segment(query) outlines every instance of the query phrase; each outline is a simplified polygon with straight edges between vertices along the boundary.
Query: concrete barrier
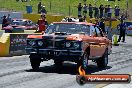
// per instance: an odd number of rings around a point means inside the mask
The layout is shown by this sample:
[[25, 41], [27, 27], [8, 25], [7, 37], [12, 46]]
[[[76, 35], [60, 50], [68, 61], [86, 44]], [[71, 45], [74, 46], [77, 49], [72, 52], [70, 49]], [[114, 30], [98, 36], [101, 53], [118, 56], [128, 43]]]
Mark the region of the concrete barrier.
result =
[[10, 34], [8, 33], [3, 33], [3, 34], [0, 39], [0, 56], [8, 56], [9, 54], [10, 40]]
[[[46, 18], [49, 24], [53, 22], [59, 22], [66, 16], [58, 15], [46, 15]], [[23, 14], [23, 18], [32, 20], [33, 22], [37, 23], [38, 19], [40, 19], [41, 15], [42, 14]]]
[[23, 18], [25, 19], [29, 19], [33, 21], [33, 22], [37, 22], [38, 20], [38, 18], [39, 20], [41, 15], [39, 14], [23, 14]]
[[[118, 20], [114, 20], [116, 21], [112, 21], [112, 27], [110, 28], [115, 29], [117, 29], [117, 25], [121, 24], [120, 23], [120, 21]], [[109, 24], [109, 21], [105, 21], [105, 25], [108, 26], [109, 26], [110, 22]]]
[[[59, 22], [65, 17], [67, 16], [57, 15], [46, 15], [46, 18], [49, 24], [53, 22]], [[23, 14], [23, 18], [32, 20], [33, 22], [37, 23], [38, 19], [40, 19], [41, 14]], [[112, 29], [116, 29], [118, 24], [121, 22], [118, 20], [112, 20]], [[88, 22], [92, 21], [92, 23], [95, 23], [95, 20], [97, 19], [93, 18], [91, 19], [87, 17], [86, 21], [87, 19], [87, 23]], [[106, 27], [107, 26], [109, 25], [109, 21], [107, 19], [105, 22]]]
[[18, 55], [22, 55], [26, 54], [25, 48], [27, 43], [26, 44], [26, 39], [29, 34], [33, 34], [37, 35], [42, 33], [3, 33], [2, 37], [0, 39], [0, 56], [7, 56]]

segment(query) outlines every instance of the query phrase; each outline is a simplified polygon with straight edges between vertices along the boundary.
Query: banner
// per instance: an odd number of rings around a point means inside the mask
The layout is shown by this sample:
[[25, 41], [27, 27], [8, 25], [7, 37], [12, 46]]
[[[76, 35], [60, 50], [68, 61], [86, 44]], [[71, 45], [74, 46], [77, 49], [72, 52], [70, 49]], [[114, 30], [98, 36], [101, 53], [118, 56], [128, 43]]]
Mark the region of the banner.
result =
[[29, 34], [10, 34], [10, 50], [9, 50], [11, 55], [14, 54], [12, 55], [19, 54], [26, 54], [25, 50], [26, 44], [26, 39], [28, 35]]
[[127, 28], [126, 32], [128, 36], [129, 35], [132, 35], [132, 22], [130, 21], [131, 22], [126, 22]]

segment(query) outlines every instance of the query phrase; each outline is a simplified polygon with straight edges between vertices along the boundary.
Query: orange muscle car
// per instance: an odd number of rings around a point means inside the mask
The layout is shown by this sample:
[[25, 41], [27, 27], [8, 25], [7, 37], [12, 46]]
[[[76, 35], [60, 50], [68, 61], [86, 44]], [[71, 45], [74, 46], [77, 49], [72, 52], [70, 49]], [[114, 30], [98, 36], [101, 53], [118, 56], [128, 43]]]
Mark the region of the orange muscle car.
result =
[[104, 68], [107, 66], [108, 62], [108, 56], [111, 52], [112, 44], [111, 42], [102, 31], [99, 27], [94, 24], [85, 22], [55, 22], [51, 24], [50, 24], [43, 35], [28, 35], [27, 40], [27, 45], [26, 50], [30, 55], [30, 60], [32, 68], [35, 70], [39, 69], [40, 64], [41, 62], [46, 60], [53, 59], [55, 64], [55, 66], [61, 67], [62, 63], [65, 61], [69, 61], [76, 62], [79, 67], [81, 64], [84, 69], [87, 69], [88, 63], [89, 65], [88, 60], [91, 60], [97, 63], [98, 67], [103, 68]]

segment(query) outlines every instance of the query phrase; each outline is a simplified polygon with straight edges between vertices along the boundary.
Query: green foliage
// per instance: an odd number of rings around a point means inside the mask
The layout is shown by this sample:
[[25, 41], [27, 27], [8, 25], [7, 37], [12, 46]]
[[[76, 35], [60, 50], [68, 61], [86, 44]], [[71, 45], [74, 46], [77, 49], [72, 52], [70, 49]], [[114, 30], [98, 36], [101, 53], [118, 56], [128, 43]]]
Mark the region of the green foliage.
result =
[[[76, 16], [77, 14], [77, 9], [76, 5], [77, 6], [79, 2], [81, 2], [83, 6], [84, 0], [41, 0], [42, 2], [42, 4], [46, 6], [46, 10], [48, 11], [48, 14], [58, 14], [69, 15], [69, 9], [70, 11], [70, 15]], [[37, 10], [38, 6], [37, 8], [38, 3], [40, 0], [32, 0], [29, 2], [16, 2], [16, 0], [0, 0], [1, 5], [0, 6], [1, 9], [7, 10], [20, 11], [26, 13], [26, 7], [27, 5], [31, 5], [33, 10], [33, 13], [37, 13]], [[98, 6], [101, 4], [105, 5], [109, 5], [109, 4], [114, 8], [115, 5], [119, 5], [121, 9], [124, 9], [125, 11], [126, 7], [126, 0], [119, 0], [121, 1], [116, 0], [115, 2], [111, 1], [109, 2], [105, 0], [86, 0], [86, 4], [92, 4], [94, 7], [95, 5]], [[129, 6], [131, 5], [132, 1], [132, 0], [128, 0], [131, 2], [129, 2]]]

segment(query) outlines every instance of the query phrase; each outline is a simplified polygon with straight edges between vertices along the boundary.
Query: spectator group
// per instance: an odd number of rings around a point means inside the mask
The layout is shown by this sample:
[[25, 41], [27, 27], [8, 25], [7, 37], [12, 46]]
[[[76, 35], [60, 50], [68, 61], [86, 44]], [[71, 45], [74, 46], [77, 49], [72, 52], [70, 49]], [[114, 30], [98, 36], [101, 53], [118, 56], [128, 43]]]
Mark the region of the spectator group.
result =
[[94, 18], [92, 17], [97, 18], [105, 18], [103, 17], [107, 18], [111, 18], [113, 13], [114, 13], [114, 15], [117, 19], [120, 15], [120, 10], [119, 6], [115, 6], [113, 9], [110, 5], [105, 5], [105, 6], [101, 4], [99, 7], [95, 6], [90, 5], [92, 4], [87, 5], [86, 2], [83, 6], [80, 2], [77, 7], [78, 9], [78, 17], [82, 17], [82, 16], [86, 17], [89, 16], [90, 18]]

